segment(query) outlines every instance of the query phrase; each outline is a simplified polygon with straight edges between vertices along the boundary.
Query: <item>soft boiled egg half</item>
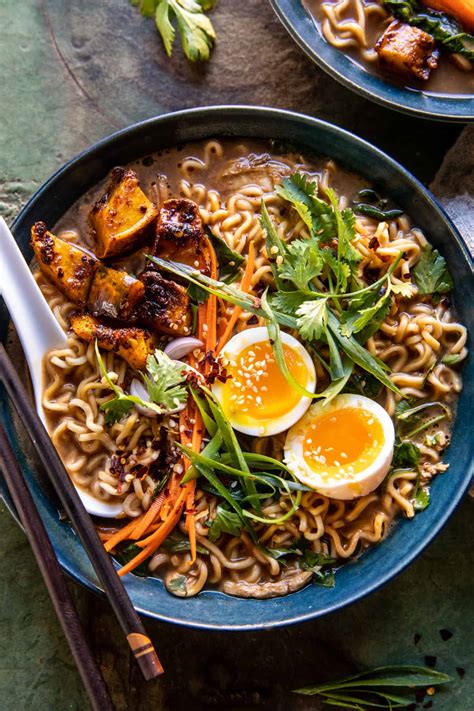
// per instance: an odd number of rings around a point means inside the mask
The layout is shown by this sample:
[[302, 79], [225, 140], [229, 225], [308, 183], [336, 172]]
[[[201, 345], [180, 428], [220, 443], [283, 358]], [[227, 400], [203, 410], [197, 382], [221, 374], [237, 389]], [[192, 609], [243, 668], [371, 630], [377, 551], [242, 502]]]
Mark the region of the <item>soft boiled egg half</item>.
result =
[[[278, 434], [290, 428], [304, 415], [311, 403], [311, 398], [304, 396], [288, 383], [275, 360], [266, 327], [258, 327], [245, 330], [232, 337], [222, 350], [221, 356], [229, 377], [224, 384], [217, 381], [212, 388], [233, 428], [239, 432], [260, 437]], [[307, 391], [314, 392], [316, 384], [316, 376], [313, 362], [307, 350], [292, 335], [282, 332], [281, 337], [287, 367], [297, 382]]]
[[392, 420], [381, 406], [369, 398], [352, 394], [343, 394], [335, 397], [329, 404], [316, 403], [306, 413], [288, 432], [285, 444], [285, 462], [290, 470], [301, 482], [330, 498], [348, 500], [366, 495], [378, 487], [389, 470], [392, 458], [395, 436]]

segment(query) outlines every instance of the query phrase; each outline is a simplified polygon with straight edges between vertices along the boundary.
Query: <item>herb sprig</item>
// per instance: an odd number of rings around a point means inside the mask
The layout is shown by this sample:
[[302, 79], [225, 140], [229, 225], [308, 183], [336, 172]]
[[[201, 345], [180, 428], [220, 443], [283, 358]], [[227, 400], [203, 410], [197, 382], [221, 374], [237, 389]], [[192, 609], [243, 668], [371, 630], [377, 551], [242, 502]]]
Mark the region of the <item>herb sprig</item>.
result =
[[184, 386], [185, 378], [182, 372], [182, 365], [172, 360], [161, 351], [157, 350], [147, 358], [147, 374], [140, 373], [148, 393], [150, 400], [144, 400], [140, 397], [125, 393], [122, 388], [116, 385], [110, 377], [102, 358], [96, 340], [95, 345], [95, 352], [100, 372], [110, 388], [114, 393], [114, 397], [100, 405], [100, 409], [105, 412], [105, 423], [109, 425], [118, 421], [128, 414], [136, 405], [150, 409], [160, 416], [174, 410], [187, 399], [187, 391]]
[[413, 705], [413, 696], [407, 696], [417, 689], [433, 689], [453, 681], [449, 675], [424, 667], [412, 665], [395, 665], [380, 667], [342, 678], [342, 679], [313, 686], [309, 686], [294, 690], [294, 693], [305, 695], [317, 695], [328, 705], [363, 711], [367, 709], [376, 708], [388, 709], [405, 708]]
[[139, 7], [142, 15], [146, 17], [154, 17], [157, 29], [162, 39], [166, 54], [170, 57], [172, 53], [176, 32], [176, 24], [180, 37], [184, 53], [189, 60], [194, 62], [208, 60], [216, 39], [216, 35], [213, 25], [205, 13], [213, 8], [218, 0], [130, 0], [131, 4]]

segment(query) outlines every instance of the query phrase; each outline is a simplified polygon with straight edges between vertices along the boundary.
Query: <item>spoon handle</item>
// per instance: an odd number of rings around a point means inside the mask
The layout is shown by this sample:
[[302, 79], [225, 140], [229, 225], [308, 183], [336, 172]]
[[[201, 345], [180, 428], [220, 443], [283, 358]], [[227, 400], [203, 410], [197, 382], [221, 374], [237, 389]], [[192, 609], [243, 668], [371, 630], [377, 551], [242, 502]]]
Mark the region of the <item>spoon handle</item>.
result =
[[0, 291], [14, 323], [27, 360], [35, 394], [37, 409], [41, 414], [42, 372], [42, 362], [44, 354], [50, 349], [65, 346], [67, 342], [66, 335], [55, 318], [41, 292], [12, 234], [3, 218], [0, 218]]

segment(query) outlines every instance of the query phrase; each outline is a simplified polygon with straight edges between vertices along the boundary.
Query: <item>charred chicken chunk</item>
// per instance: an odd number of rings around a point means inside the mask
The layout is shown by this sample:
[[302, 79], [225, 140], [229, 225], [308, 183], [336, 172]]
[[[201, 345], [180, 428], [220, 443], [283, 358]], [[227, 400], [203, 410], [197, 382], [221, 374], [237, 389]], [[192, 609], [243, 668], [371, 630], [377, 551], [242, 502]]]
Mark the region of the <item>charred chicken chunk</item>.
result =
[[432, 70], [437, 67], [439, 54], [433, 37], [419, 28], [395, 20], [388, 27], [375, 44], [381, 66], [397, 73], [423, 80], [427, 80]]
[[172, 199], [165, 201], [160, 211], [156, 231], [156, 238], [153, 250], [153, 254], [167, 260], [180, 262], [192, 266], [206, 274], [210, 274], [210, 259], [208, 241], [203, 229], [203, 226], [198, 207], [193, 201], [185, 199]]
[[145, 368], [148, 355], [153, 354], [158, 346], [154, 336], [147, 330], [133, 327], [123, 328], [114, 328], [103, 323], [87, 312], [71, 314], [70, 324], [73, 331], [79, 338], [87, 342], [93, 342], [97, 340], [99, 347], [116, 353], [120, 356], [134, 368], [140, 370]]
[[141, 189], [135, 172], [129, 169], [115, 168], [111, 174], [111, 181], [106, 192], [96, 203], [90, 212], [90, 222], [95, 232], [96, 240], [96, 255], [101, 258], [110, 258], [130, 251], [135, 248], [148, 227], [157, 217], [157, 209]]
[[106, 267], [101, 264], [96, 270], [91, 285], [87, 301], [88, 308], [95, 315], [102, 315], [113, 319], [128, 320], [133, 317], [133, 313], [136, 307], [143, 298], [145, 290], [143, 283], [125, 272]]
[[31, 243], [40, 269], [47, 279], [55, 285], [62, 294], [75, 303], [82, 305], [86, 303], [92, 280], [99, 264], [98, 260], [92, 255], [86, 252], [75, 245], [59, 238], [51, 233], [43, 222], [38, 222], [33, 225], [31, 232]]
[[157, 271], [148, 270], [141, 274], [140, 278], [144, 285], [145, 293], [145, 298], [138, 307], [136, 312], [138, 320], [150, 329], [173, 335], [188, 335], [191, 331], [191, 311], [188, 297], [185, 287], [164, 278]]

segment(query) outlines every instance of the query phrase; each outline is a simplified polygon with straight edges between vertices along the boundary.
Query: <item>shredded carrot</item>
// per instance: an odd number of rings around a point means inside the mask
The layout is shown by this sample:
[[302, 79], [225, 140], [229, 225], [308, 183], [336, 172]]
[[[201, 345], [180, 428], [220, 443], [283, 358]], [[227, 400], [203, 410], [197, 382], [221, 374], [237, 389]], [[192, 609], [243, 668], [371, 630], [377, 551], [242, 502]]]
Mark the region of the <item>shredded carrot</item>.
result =
[[117, 546], [121, 541], [128, 539], [140, 520], [142, 520], [145, 516], [145, 514], [142, 514], [138, 517], [133, 519], [127, 524], [117, 531], [112, 537], [108, 539], [104, 546], [107, 552], [109, 552]]
[[[244, 274], [241, 282], [240, 289], [247, 293], [250, 289], [251, 285], [251, 281], [255, 267], [255, 253], [254, 242], [252, 241], [249, 246], [247, 262]], [[220, 338], [217, 347], [216, 352], [219, 353], [228, 340], [242, 311], [242, 307], [235, 306], [224, 332]]]
[[[105, 544], [106, 550], [110, 551], [119, 543], [126, 539], [134, 540], [141, 551], [117, 572], [121, 576], [129, 573], [149, 557], [163, 542], [177, 524], [186, 504], [186, 529], [189, 538], [191, 558], [190, 565], [196, 561], [196, 530], [194, 505], [195, 483], [194, 479], [181, 487], [182, 474], [175, 473], [170, 479], [166, 493], [162, 492], [151, 505], [147, 512], [132, 521], [110, 537]], [[211, 294], [206, 302], [198, 306], [197, 335], [204, 344], [206, 352], [215, 352], [217, 339], [218, 307], [217, 297]], [[195, 451], [200, 451], [203, 434], [203, 422], [198, 410], [190, 398], [187, 406], [179, 415], [180, 442], [188, 445]], [[254, 251], [252, 243], [249, 253], [249, 258], [242, 284], [249, 288], [254, 265]], [[211, 242], [207, 240], [209, 255], [211, 277], [216, 279], [218, 274], [217, 258]], [[190, 353], [189, 364], [198, 367], [194, 355]], [[183, 456], [184, 471], [190, 466], [189, 460]], [[206, 359], [204, 366], [206, 373], [211, 365]]]
[[181, 515], [184, 504], [184, 500], [186, 495], [186, 490], [184, 487], [167, 520], [154, 532], [142, 541], [137, 542], [137, 546], [144, 549], [118, 571], [118, 575], [122, 576], [130, 572], [147, 559], [163, 542], [177, 523]]
[[145, 514], [145, 516], [140, 520], [130, 536], [131, 541], [140, 539], [154, 522], [159, 514], [165, 498], [165, 493], [163, 490], [152, 503]]
[[179, 519], [185, 502], [186, 496], [188, 492], [187, 485], [186, 485], [180, 489], [181, 491], [166, 521], [164, 521], [158, 529], [150, 535], [136, 543], [137, 547], [144, 548], [157, 541], [159, 543], [154, 547], [158, 548], [174, 527]]

